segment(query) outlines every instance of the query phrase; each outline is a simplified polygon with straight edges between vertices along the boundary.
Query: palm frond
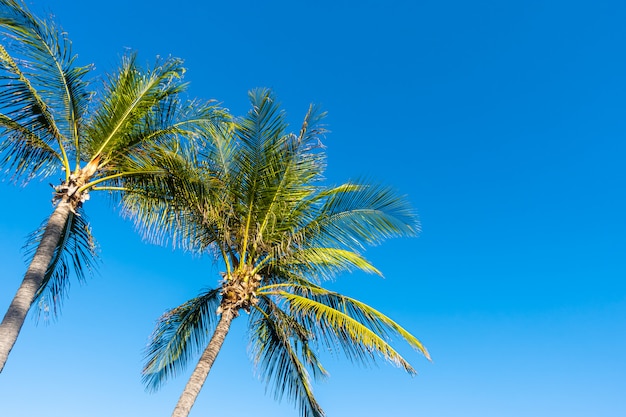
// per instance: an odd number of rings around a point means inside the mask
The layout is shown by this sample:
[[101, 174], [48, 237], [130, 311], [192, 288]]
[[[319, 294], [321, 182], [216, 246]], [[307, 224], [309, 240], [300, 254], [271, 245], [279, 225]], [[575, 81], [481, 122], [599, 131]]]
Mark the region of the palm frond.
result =
[[322, 303], [347, 314], [374, 331], [386, 340], [392, 340], [394, 336], [399, 336], [404, 340], [413, 348], [430, 360], [430, 356], [427, 350], [419, 340], [406, 330], [390, 318], [368, 305], [357, 300], [329, 290], [305, 280], [300, 280], [295, 282], [282, 285], [283, 288], [287, 288], [292, 292]]
[[267, 156], [272, 154], [271, 150], [275, 149], [283, 136], [286, 128], [285, 114], [281, 110], [272, 93], [264, 88], [251, 91], [249, 95], [252, 108], [245, 117], [237, 120], [236, 128], [234, 132], [241, 144], [238, 150], [238, 176], [236, 180], [239, 185], [242, 201], [250, 212], [253, 215], [257, 207], [253, 204], [258, 198], [258, 193], [262, 186], [262, 181], [269, 169]]
[[13, 172], [12, 180], [15, 181], [19, 178], [23, 178], [26, 182], [38, 175], [47, 176], [56, 170], [57, 166], [56, 162], [62, 162], [62, 156], [57, 153], [47, 142], [27, 128], [4, 115], [0, 113], [0, 125], [3, 129], [4, 133], [4, 138], [0, 143], [0, 166], [6, 167], [9, 172]]
[[298, 318], [299, 322], [309, 329], [317, 329], [317, 334], [321, 340], [325, 341], [327, 348], [341, 351], [349, 358], [356, 361], [366, 363], [374, 359], [377, 352], [380, 356], [411, 374], [416, 373], [413, 367], [388, 343], [386, 334], [383, 325], [397, 332], [408, 342], [427, 356], [427, 353], [419, 341], [407, 332], [387, 318], [382, 319], [383, 315], [365, 304], [352, 302], [353, 300], [326, 292], [323, 297], [313, 297], [310, 290], [306, 293], [303, 288], [291, 287], [296, 290], [300, 289], [303, 295], [282, 290], [276, 290], [266, 292], [279, 297], [288, 303], [290, 313]]
[[258, 164], [264, 160], [264, 150], [275, 145], [278, 140], [284, 135], [287, 124], [285, 118], [285, 114], [281, 109], [273, 93], [268, 89], [254, 89], [249, 94], [249, 98], [252, 108], [245, 117], [238, 119], [237, 129], [237, 133], [244, 145], [242, 149], [246, 156], [250, 158], [251, 165]]
[[148, 164], [154, 152], [160, 153], [160, 148], [164, 148], [171, 152], [176, 152], [192, 158], [195, 165], [200, 163], [195, 154], [199, 137], [219, 129], [228, 119], [227, 113], [215, 104], [192, 101], [184, 103], [180, 102], [177, 97], [172, 96], [164, 99], [150, 112], [134, 125], [133, 132], [127, 132], [128, 140], [125, 145], [109, 157], [109, 161], [103, 165], [104, 175], [110, 175], [110, 173], [133, 169], [138, 165], [143, 166]]
[[[86, 89], [85, 75], [90, 71], [90, 66], [80, 67], [76, 65], [76, 56], [72, 54], [71, 45], [66, 34], [51, 21], [46, 21], [33, 16], [22, 1], [2, 0], [0, 4], [0, 30], [9, 42], [0, 47], [0, 108], [5, 117], [21, 127], [22, 132], [29, 131], [29, 137], [37, 137], [51, 147], [54, 143], [58, 148], [58, 156], [62, 156], [63, 166], [69, 171], [68, 153], [78, 153], [80, 127], [91, 95]], [[31, 167], [41, 168], [51, 161], [45, 157], [52, 154], [34, 152], [29, 155], [32, 162]], [[16, 145], [5, 145], [5, 155], [11, 155], [18, 146], [28, 145], [33, 142], [21, 141]], [[28, 173], [30, 178], [34, 174], [22, 168], [16, 172], [17, 177]], [[26, 161], [22, 165], [28, 166], [30, 162]], [[11, 129], [5, 124], [4, 129]], [[21, 167], [13, 164], [13, 168]]]
[[196, 146], [200, 136], [204, 136], [221, 128], [222, 125], [228, 121], [229, 116], [224, 109], [212, 102], [201, 102], [196, 100], [184, 102], [176, 95], [168, 95], [159, 101], [151, 111], [133, 125], [133, 129], [126, 132], [126, 138], [119, 143], [115, 153], [110, 155], [111, 166], [116, 169], [122, 169], [126, 161], [131, 161], [135, 158], [142, 159], [155, 146], [163, 143], [180, 142], [186, 139], [191, 145]]
[[[70, 284], [70, 278], [72, 271], [80, 283], [84, 282], [87, 274], [93, 274], [98, 258], [97, 245], [93, 237], [87, 220], [82, 209], [78, 209], [76, 213], [70, 213], [51, 261], [46, 271], [43, 282], [36, 294], [34, 305], [38, 306], [38, 317], [57, 317], [63, 301], [67, 296]], [[46, 222], [44, 222], [38, 230], [31, 234], [24, 249], [29, 261], [34, 254], [45, 230]]]
[[313, 372], [314, 377], [325, 377], [327, 373], [308, 344], [314, 335], [302, 326], [296, 320], [273, 303], [269, 297], [261, 297], [251, 318], [250, 334], [251, 338], [251, 352], [254, 358], [258, 371], [265, 381], [268, 387], [272, 387], [276, 399], [280, 401], [285, 396], [297, 405], [302, 417], [323, 417], [324, 413], [314, 397], [307, 368]]
[[154, 132], [162, 126], [161, 120], [170, 120], [170, 115], [177, 107], [176, 96], [186, 87], [181, 78], [184, 71], [181, 60], [173, 58], [158, 61], [153, 69], [145, 70], [139, 67], [136, 62], [136, 53], [123, 56], [120, 71], [110, 76], [104, 87], [104, 92], [97, 102], [97, 110], [90, 121], [88, 129], [88, 140], [85, 158], [103, 157], [103, 166], [108, 160], [115, 159], [116, 154], [123, 154], [139, 142], [155, 136]]
[[238, 146], [233, 134], [235, 127], [235, 123], [228, 117], [224, 117], [224, 122], [215, 124], [200, 132], [194, 143], [198, 152], [199, 162], [203, 168], [214, 177], [218, 177], [224, 184], [230, 183], [231, 179], [238, 172], [237, 163], [237, 156]]
[[275, 261], [272, 262], [272, 268], [279, 274], [283, 274], [287, 271], [298, 271], [304, 276], [309, 276], [316, 279], [330, 279], [342, 272], [350, 272], [354, 270], [359, 270], [381, 276], [383, 274], [361, 255], [355, 252], [338, 248], [322, 247], [311, 247], [313, 248], [297, 249], [281, 256], [277, 256]]
[[262, 188], [259, 194], [259, 219], [260, 227], [257, 233], [257, 239], [261, 240], [268, 234], [267, 241], [274, 241], [276, 233], [281, 234], [293, 230], [293, 221], [299, 221], [299, 214], [296, 209], [301, 201], [309, 198], [316, 190], [314, 183], [320, 179], [324, 168], [324, 154], [318, 151], [323, 147], [319, 138], [325, 131], [320, 122], [324, 116], [316, 107], [311, 106], [304, 120], [299, 135], [290, 134], [284, 135], [276, 143], [274, 148], [269, 148], [265, 156], [266, 164], [266, 170], [261, 178]]
[[416, 216], [407, 200], [399, 196], [389, 187], [356, 183], [348, 183], [324, 192], [323, 198], [324, 203], [316, 218], [295, 233], [295, 237], [319, 245], [338, 245], [352, 249], [361, 249], [368, 245], [375, 245], [391, 237], [414, 236], [419, 232], [419, 223]]
[[207, 200], [214, 200], [216, 191], [221, 185], [220, 181], [213, 177], [206, 177], [199, 166], [192, 150], [182, 144], [175, 142], [168, 147], [159, 146], [147, 153], [141, 158], [136, 157], [131, 161], [127, 161], [128, 170], [119, 180], [118, 186], [124, 187], [125, 191], [122, 195], [123, 215], [132, 218], [146, 240], [155, 243], [165, 243], [169, 240], [177, 246], [196, 251], [206, 247], [210, 243], [204, 241], [202, 229], [198, 227], [205, 215], [203, 211]]
[[157, 390], [168, 379], [174, 376], [183, 369], [194, 356], [205, 347], [208, 342], [208, 335], [214, 330], [217, 320], [216, 310], [219, 305], [221, 297], [219, 289], [212, 289], [163, 314], [159, 319], [146, 350], [145, 363], [142, 373], [144, 383], [149, 390]]

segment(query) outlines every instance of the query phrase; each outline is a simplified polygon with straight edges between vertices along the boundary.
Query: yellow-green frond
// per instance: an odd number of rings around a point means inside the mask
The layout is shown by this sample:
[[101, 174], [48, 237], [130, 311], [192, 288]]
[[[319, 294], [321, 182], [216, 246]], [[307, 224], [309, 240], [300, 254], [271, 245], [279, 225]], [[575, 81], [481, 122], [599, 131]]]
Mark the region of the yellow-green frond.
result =
[[303, 273], [315, 278], [330, 279], [342, 272], [350, 272], [356, 269], [381, 276], [383, 274], [361, 255], [355, 252], [343, 249], [328, 247], [314, 247], [305, 249], [296, 250], [281, 258], [274, 264], [282, 269], [290, 269], [302, 271]]
[[326, 341], [329, 347], [337, 343], [350, 358], [363, 361], [374, 358], [374, 354], [378, 353], [387, 360], [411, 374], [416, 373], [413, 367], [380, 335], [345, 312], [309, 298], [284, 291], [277, 291], [276, 294], [288, 302], [290, 313], [299, 317], [312, 326], [318, 326], [319, 330], [317, 334]]

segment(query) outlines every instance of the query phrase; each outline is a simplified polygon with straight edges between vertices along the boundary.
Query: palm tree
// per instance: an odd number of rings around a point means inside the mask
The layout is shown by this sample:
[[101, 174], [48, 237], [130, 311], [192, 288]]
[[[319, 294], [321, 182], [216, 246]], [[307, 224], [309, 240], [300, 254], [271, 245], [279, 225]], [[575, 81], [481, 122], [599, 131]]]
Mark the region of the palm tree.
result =
[[180, 169], [185, 163], [183, 147], [178, 141], [180, 137], [194, 135], [207, 124], [211, 124], [220, 111], [210, 103], [190, 103], [181, 101], [180, 94], [186, 87], [181, 78], [184, 71], [181, 60], [171, 58], [158, 60], [154, 67], [145, 69], [137, 65], [136, 54], [125, 54], [118, 70], [105, 78], [97, 94], [88, 88], [87, 76], [92, 68], [88, 66], [78, 66], [67, 35], [52, 22], [35, 17], [20, 0], [0, 0], [0, 30], [3, 40], [0, 46], [0, 166], [11, 172], [13, 181], [26, 183], [31, 179], [55, 174], [64, 177], [53, 192], [54, 211], [38, 232], [30, 238], [35, 248], [25, 276], [0, 325], [0, 372], [4, 366], [29, 310], [37, 299], [44, 304], [52, 303], [55, 310], [66, 291], [69, 272], [73, 269], [79, 279], [93, 265], [94, 243], [83, 213], [83, 205], [92, 191], [103, 190], [108, 194], [123, 199], [131, 192], [147, 187], [164, 189], [172, 185], [170, 172]]
[[390, 335], [399, 336], [428, 358], [428, 352], [417, 339], [389, 318], [366, 304], [324, 288], [322, 282], [343, 271], [359, 270], [376, 274], [381, 273], [359, 253], [363, 248], [391, 237], [414, 235], [418, 230], [417, 220], [408, 204], [387, 188], [359, 182], [351, 182], [330, 188], [320, 185], [325, 163], [320, 137], [325, 133], [321, 123], [324, 114], [311, 107], [298, 134], [289, 134], [284, 115], [270, 91], [261, 89], [250, 93], [252, 110], [228, 129], [216, 130], [207, 138], [194, 173], [188, 174], [197, 178], [194, 186], [181, 202], [135, 201], [135, 207], [129, 207], [142, 224], [153, 225], [190, 249], [216, 254], [224, 269], [218, 286], [165, 313], [158, 321], [146, 352], [144, 381], [149, 389], [158, 389], [163, 382], [177, 373], [203, 349], [202, 354], [173, 412], [172, 417], [187, 416], [214, 362], [233, 321], [242, 310], [249, 314], [248, 327], [254, 361], [279, 398], [284, 395], [296, 403], [303, 417], [324, 416], [312, 393], [311, 379], [327, 373], [316, 355], [316, 348], [343, 351], [349, 359], [366, 362], [380, 355], [412, 374], [415, 370], [390, 344]]

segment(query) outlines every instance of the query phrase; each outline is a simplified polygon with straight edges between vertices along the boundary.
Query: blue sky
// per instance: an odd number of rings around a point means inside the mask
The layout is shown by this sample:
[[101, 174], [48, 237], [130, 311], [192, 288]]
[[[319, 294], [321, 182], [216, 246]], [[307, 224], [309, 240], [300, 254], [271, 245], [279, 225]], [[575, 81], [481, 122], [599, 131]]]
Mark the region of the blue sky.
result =
[[[423, 231], [419, 238], [390, 241], [365, 253], [385, 275], [385, 279], [355, 274], [340, 277], [332, 286], [387, 313], [420, 338], [432, 353], [432, 363], [399, 344], [420, 375], [412, 378], [384, 362], [373, 368], [354, 367], [340, 358], [327, 358], [331, 378], [316, 385], [316, 394], [328, 415], [455, 417], [588, 416], [616, 417], [626, 415], [626, 260], [626, 165], [626, 25], [626, 3], [615, 1], [436, 1], [342, 2], [266, 1], [201, 2], [40, 0], [27, 2], [37, 14], [52, 12], [70, 36], [81, 63], [95, 63], [98, 75], [112, 70], [127, 47], [136, 50], [147, 64], [157, 55], [185, 58], [191, 96], [217, 99], [237, 115], [247, 111], [247, 90], [257, 87], [273, 88], [296, 128], [311, 101], [328, 110], [328, 184], [361, 177], [392, 185], [408, 196], [420, 215]], [[98, 275], [83, 286], [74, 284], [60, 319], [47, 325], [29, 319], [0, 379], [0, 416], [22, 417], [168, 416], [188, 376], [182, 375], [155, 394], [145, 393], [140, 382], [141, 354], [157, 316], [215, 283], [219, 269], [206, 259], [195, 259], [167, 248], [145, 245], [108, 202], [95, 196], [85, 207], [100, 245], [102, 262]], [[276, 403], [251, 371], [242, 319], [230, 335], [190, 416], [298, 415], [289, 402]], [[0, 209], [0, 307], [5, 310], [26, 269], [20, 246], [51, 210], [49, 180], [22, 189], [1, 182], [4, 205]]]

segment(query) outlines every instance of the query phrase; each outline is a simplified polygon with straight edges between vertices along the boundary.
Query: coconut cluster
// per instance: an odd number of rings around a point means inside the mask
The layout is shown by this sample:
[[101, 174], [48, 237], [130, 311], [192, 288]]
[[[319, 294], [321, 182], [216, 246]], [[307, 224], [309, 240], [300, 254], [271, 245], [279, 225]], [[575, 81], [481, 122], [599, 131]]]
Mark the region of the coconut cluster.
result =
[[229, 275], [225, 275], [221, 290], [222, 300], [220, 305], [216, 311], [219, 314], [230, 309], [236, 317], [240, 308], [249, 313], [252, 306], [258, 303], [256, 295], [256, 291], [259, 287], [262, 277], [258, 274], [254, 274], [251, 266], [245, 265]]

